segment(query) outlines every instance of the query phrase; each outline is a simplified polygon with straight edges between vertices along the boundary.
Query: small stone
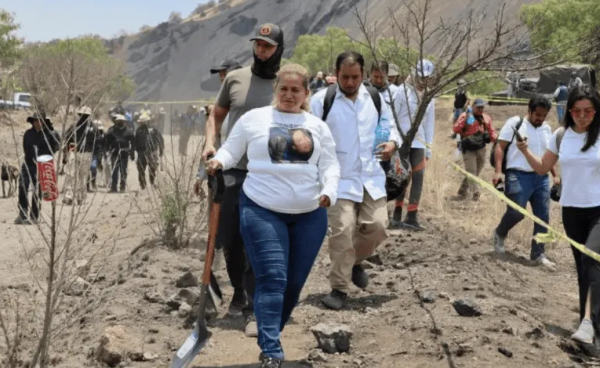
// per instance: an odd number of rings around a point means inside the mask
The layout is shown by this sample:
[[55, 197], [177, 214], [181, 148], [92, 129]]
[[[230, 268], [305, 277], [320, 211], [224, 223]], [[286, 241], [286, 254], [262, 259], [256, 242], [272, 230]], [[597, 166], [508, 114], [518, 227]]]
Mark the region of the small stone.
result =
[[197, 287], [198, 285], [198, 281], [197, 277], [190, 272], [189, 271], [185, 273], [176, 281], [176, 287], [179, 288]]
[[155, 291], [148, 291], [144, 293], [144, 300], [148, 301], [150, 303], [164, 303], [165, 301], [164, 297], [157, 292]]
[[91, 284], [86, 281], [82, 278], [81, 277], [77, 277], [65, 288], [64, 292], [66, 295], [73, 296], [82, 296], [87, 293], [88, 293], [91, 287]]
[[148, 362], [153, 361], [157, 359], [158, 359], [158, 355], [153, 353], [148, 352], [144, 352], [143, 355], [143, 361], [147, 361]]
[[117, 318], [117, 316], [113, 315], [109, 315], [104, 318], [105, 323], [106, 322], [108, 322], [115, 321]]
[[454, 302], [453, 305], [454, 308], [459, 315], [465, 317], [471, 317], [480, 316], [483, 314], [480, 308], [476, 303], [471, 300], [467, 299], [459, 299]]
[[193, 290], [189, 289], [181, 289], [179, 292], [178, 296], [188, 304], [193, 305], [197, 304], [200, 298], [200, 297], [199, 293]]
[[173, 295], [166, 301], [166, 305], [172, 310], [177, 311], [180, 307], [182, 303], [178, 296], [179, 295]]
[[516, 336], [517, 334], [516, 329], [515, 329], [512, 327], [507, 327], [502, 330], [502, 332], [507, 334], [509, 335]]
[[440, 292], [439, 295], [440, 298], [448, 300], [450, 299], [449, 294], [445, 292]]
[[323, 362], [327, 362], [327, 356], [321, 351], [317, 349], [314, 349], [309, 353], [308, 357], [308, 361], [318, 363]]
[[509, 350], [503, 347], [499, 347], [498, 350], [499, 352], [509, 358], [511, 358], [513, 357], [513, 353]]
[[318, 325], [311, 328], [311, 330], [317, 341], [319, 348], [325, 352], [331, 354], [348, 352], [350, 349], [350, 343], [353, 333], [349, 326], [345, 325], [335, 325], [320, 323]]
[[179, 265], [175, 268], [178, 268], [176, 269], [182, 272], [186, 272], [190, 271], [190, 266], [189, 266], [185, 264], [181, 264], [183, 265]]
[[105, 329], [100, 340], [99, 346], [96, 348], [95, 353], [97, 360], [110, 366], [113, 367], [117, 366], [123, 362], [126, 357], [136, 357], [140, 354], [140, 349], [141, 345], [140, 341], [136, 338], [127, 334], [124, 327], [119, 325], [111, 327]]
[[526, 337], [530, 339], [534, 339], [536, 340], [540, 339], [544, 337], [544, 334], [542, 330], [538, 327], [537, 327], [533, 329], [533, 330], [526, 333], [525, 334]]
[[150, 257], [148, 253], [147, 253], [143, 255], [141, 259], [141, 260], [145, 262], [149, 261]]
[[428, 290], [421, 293], [421, 301], [424, 303], [434, 303], [437, 298], [438, 298], [438, 294], [437, 292], [432, 290]]
[[182, 302], [178, 310], [178, 315], [180, 318], [184, 318], [188, 316], [192, 311], [192, 307], [188, 304], [186, 302]]
[[152, 327], [148, 329], [148, 332], [153, 334], [157, 334], [159, 333], [159, 329], [155, 327]]
[[474, 245], [478, 244], [478, 241], [475, 239], [471, 239], [469, 242], [470, 245]]
[[471, 344], [459, 344], [456, 354], [459, 357], [461, 357], [467, 354], [475, 352]]
[[406, 267], [404, 263], [397, 263], [393, 265], [394, 270], [395, 269], [400, 270], [406, 269]]

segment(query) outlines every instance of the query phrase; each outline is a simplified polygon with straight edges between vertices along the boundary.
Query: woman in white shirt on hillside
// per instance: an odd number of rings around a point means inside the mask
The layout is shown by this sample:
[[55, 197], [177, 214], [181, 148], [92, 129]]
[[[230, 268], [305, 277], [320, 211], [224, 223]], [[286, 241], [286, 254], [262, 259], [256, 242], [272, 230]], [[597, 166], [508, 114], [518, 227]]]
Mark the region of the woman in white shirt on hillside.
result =
[[258, 342], [261, 352], [262, 368], [279, 368], [284, 357], [280, 341], [280, 333], [289, 319], [319, 251], [327, 231], [327, 208], [336, 202], [340, 170], [335, 151], [335, 144], [328, 126], [318, 118], [307, 112], [309, 95], [308, 74], [304, 68], [295, 64], [289, 64], [281, 68], [275, 84], [275, 101], [273, 106], [251, 110], [240, 118], [223, 146], [207, 164], [209, 171], [232, 168], [246, 153], [248, 157], [248, 173], [240, 199], [240, 222], [247, 255], [256, 276], [256, 287], [254, 302], [258, 328]]
[[[573, 90], [569, 95], [563, 127], [556, 131], [552, 137], [548, 149], [541, 160], [535, 156], [528, 150], [526, 141], [517, 144], [534, 170], [539, 174], [547, 174], [558, 161], [561, 167], [562, 187], [560, 202], [563, 213], [563, 224], [568, 237], [596, 253], [600, 253], [600, 142], [598, 141], [600, 133], [600, 96], [597, 91], [585, 86]], [[572, 339], [588, 344], [600, 342], [600, 263], [572, 247], [578, 275], [580, 306], [580, 325], [577, 331], [572, 335]]]

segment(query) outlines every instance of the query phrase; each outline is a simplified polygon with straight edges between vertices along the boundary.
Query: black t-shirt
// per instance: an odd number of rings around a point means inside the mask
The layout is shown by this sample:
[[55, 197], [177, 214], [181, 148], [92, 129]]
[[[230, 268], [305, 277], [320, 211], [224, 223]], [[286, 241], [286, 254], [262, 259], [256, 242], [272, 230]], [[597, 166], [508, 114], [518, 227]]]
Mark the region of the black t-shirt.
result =
[[462, 109], [464, 108], [466, 104], [468, 99], [467, 92], [463, 90], [459, 90], [455, 95], [454, 108], [457, 109]]

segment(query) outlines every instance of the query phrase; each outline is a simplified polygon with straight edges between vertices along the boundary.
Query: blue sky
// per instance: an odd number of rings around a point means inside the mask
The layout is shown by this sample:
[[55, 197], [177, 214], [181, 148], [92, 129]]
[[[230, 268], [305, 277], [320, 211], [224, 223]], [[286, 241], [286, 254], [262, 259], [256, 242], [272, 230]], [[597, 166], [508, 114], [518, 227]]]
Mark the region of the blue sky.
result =
[[137, 32], [142, 25], [155, 25], [167, 20], [171, 11], [179, 11], [185, 18], [200, 3], [204, 3], [208, 0], [62, 0], [0, 0], [0, 7], [14, 14], [16, 22], [22, 27], [17, 34], [29, 41], [46, 41], [57, 38], [76, 37], [83, 34], [98, 34], [104, 37], [112, 37], [122, 30], [130, 32]]

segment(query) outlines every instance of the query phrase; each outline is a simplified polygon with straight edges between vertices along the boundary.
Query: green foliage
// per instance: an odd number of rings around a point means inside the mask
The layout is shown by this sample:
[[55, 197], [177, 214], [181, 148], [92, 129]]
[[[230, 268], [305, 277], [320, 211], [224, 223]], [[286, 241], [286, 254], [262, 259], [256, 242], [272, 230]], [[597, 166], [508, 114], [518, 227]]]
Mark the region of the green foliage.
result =
[[[531, 34], [531, 43], [537, 51], [558, 47], [572, 40], [588, 38], [590, 42], [599, 42], [600, 23], [597, 22], [600, 17], [600, 1], [596, 0], [545, 0], [539, 4], [523, 5], [520, 14], [520, 18], [527, 26]], [[597, 63], [597, 54], [589, 51], [584, 52], [581, 47], [575, 47], [550, 57], [548, 61], [554, 61], [559, 57], [568, 59], [576, 62]], [[588, 41], [585, 46], [590, 46]]]
[[19, 25], [15, 23], [12, 15], [3, 9], [0, 9], [0, 66], [6, 67], [11, 65], [19, 58], [19, 48], [22, 43], [22, 41], [17, 37], [15, 32], [19, 29]]
[[476, 72], [468, 75], [465, 79], [469, 84], [469, 82], [478, 81], [468, 85], [468, 90], [471, 95], [476, 95], [483, 96], [491, 94], [491, 93], [501, 91], [506, 89], [506, 84], [496, 73], [490, 72]]

